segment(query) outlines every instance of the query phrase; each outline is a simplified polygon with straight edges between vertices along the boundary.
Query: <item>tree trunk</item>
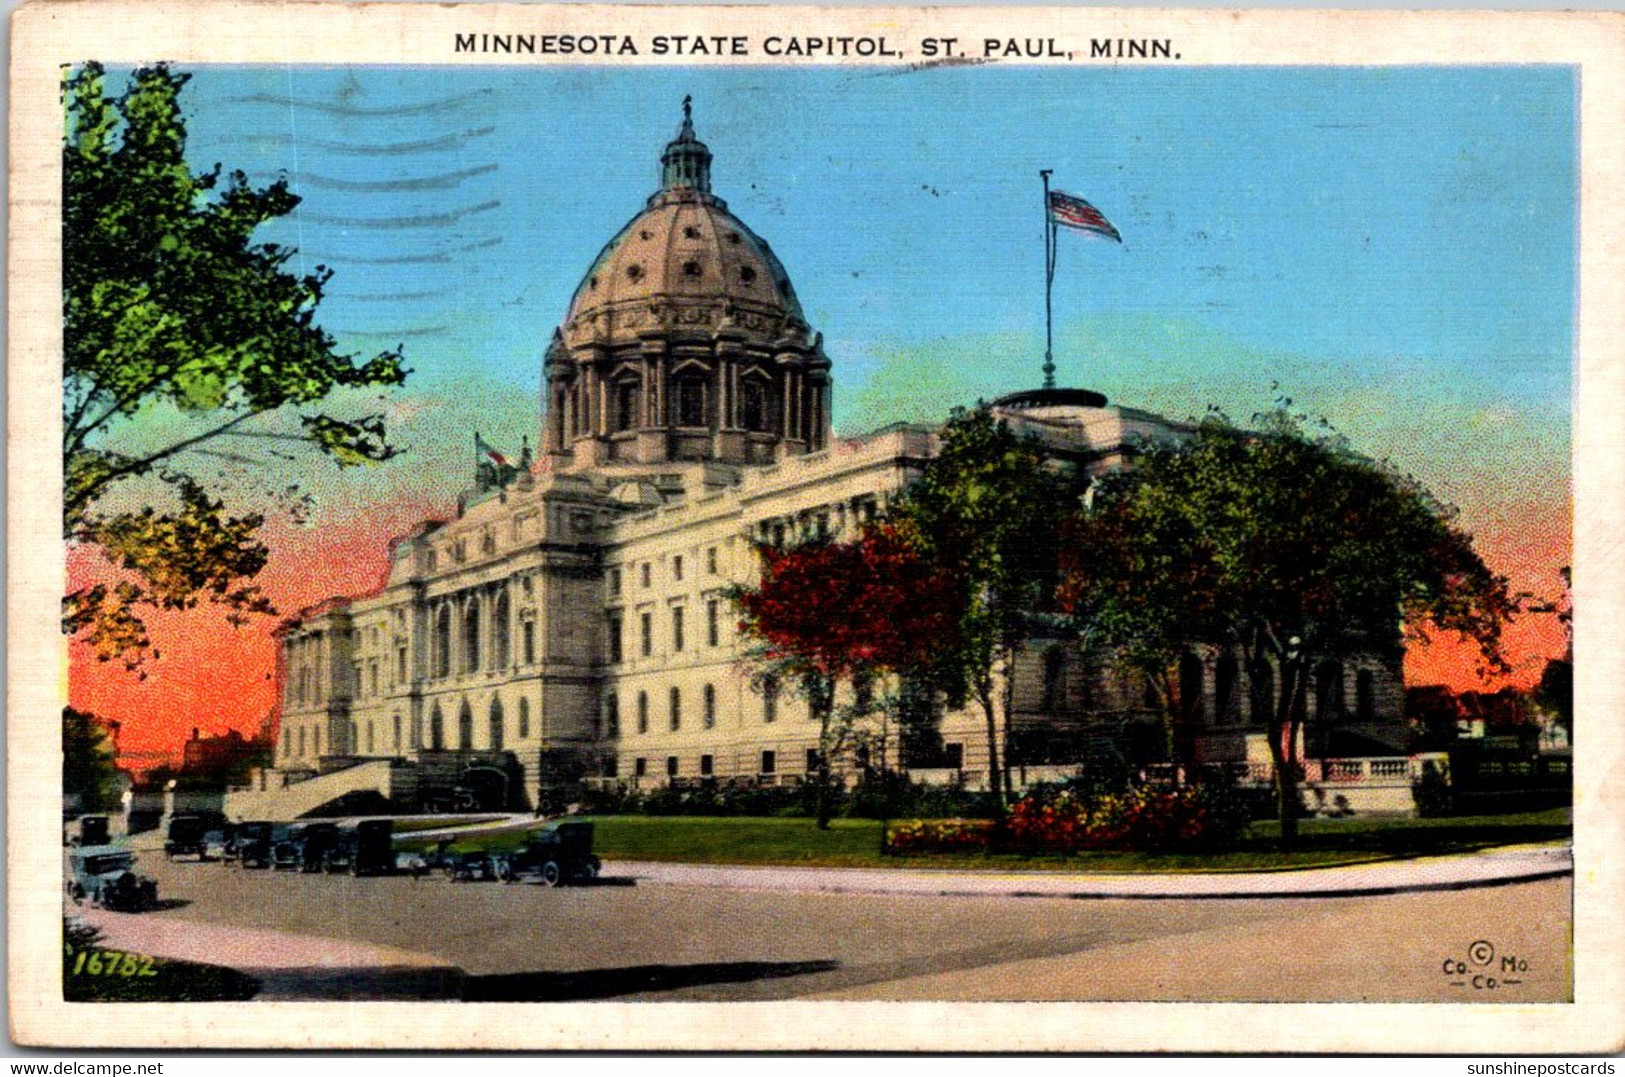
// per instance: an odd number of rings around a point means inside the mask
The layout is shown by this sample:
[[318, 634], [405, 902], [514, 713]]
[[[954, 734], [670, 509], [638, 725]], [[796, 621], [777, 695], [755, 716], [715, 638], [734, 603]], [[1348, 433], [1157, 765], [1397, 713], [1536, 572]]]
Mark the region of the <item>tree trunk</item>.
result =
[[1002, 787], [1007, 797], [1012, 789], [1010, 747], [1012, 740], [1012, 721], [1014, 674], [1016, 658], [1015, 649], [1009, 649], [1005, 651], [1004, 670], [999, 696], [1003, 712], [1003, 768], [1001, 772]]
[[1297, 780], [1290, 738], [1294, 736], [1292, 722], [1300, 675], [1295, 663], [1283, 662], [1278, 700], [1274, 708], [1275, 719], [1269, 740], [1277, 797], [1281, 853], [1292, 853], [1296, 847], [1299, 812]]
[[989, 756], [989, 788], [1001, 806], [1005, 803], [998, 738], [998, 728], [996, 712], [991, 685], [984, 683], [977, 692], [978, 698], [983, 707], [987, 732]]

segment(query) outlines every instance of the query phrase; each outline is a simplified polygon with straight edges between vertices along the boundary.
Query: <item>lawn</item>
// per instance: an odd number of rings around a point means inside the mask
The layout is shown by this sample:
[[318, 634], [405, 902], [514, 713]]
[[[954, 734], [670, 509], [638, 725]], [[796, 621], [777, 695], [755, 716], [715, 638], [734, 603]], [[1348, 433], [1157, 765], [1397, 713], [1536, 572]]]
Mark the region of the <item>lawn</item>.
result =
[[[1002, 870], [1047, 870], [1105, 873], [1133, 872], [1286, 870], [1420, 856], [1468, 853], [1499, 845], [1567, 839], [1572, 831], [1566, 808], [1536, 813], [1429, 819], [1305, 820], [1301, 826], [1299, 850], [1287, 857], [1276, 851], [1278, 824], [1257, 822], [1232, 851], [1204, 854], [1156, 854], [1093, 852], [1070, 856], [1023, 857], [1012, 854], [947, 854], [881, 856], [879, 823], [871, 820], [836, 820], [823, 832], [810, 819], [782, 818], [615, 816], [595, 817], [595, 851], [607, 860], [647, 860], [718, 864]], [[454, 842], [453, 849], [499, 851], [516, 847], [524, 836], [524, 829], [472, 835]]]
[[506, 817], [497, 813], [483, 815], [441, 816], [410, 818], [394, 818], [393, 823], [393, 833], [398, 835], [428, 830], [450, 829], [476, 825], [501, 819]]

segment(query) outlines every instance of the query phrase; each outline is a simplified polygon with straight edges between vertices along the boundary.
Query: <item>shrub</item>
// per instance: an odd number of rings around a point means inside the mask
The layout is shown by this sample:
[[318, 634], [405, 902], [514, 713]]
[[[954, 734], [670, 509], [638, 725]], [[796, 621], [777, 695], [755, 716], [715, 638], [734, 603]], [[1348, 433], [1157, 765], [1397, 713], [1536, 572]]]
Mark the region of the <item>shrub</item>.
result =
[[1451, 815], [1453, 808], [1453, 797], [1450, 782], [1445, 772], [1430, 759], [1424, 762], [1421, 775], [1412, 782], [1413, 799], [1419, 816], [1425, 818]]
[[914, 819], [892, 825], [887, 829], [886, 850], [894, 854], [957, 852], [986, 852], [993, 844], [998, 822], [987, 819], [949, 819], [927, 820]]

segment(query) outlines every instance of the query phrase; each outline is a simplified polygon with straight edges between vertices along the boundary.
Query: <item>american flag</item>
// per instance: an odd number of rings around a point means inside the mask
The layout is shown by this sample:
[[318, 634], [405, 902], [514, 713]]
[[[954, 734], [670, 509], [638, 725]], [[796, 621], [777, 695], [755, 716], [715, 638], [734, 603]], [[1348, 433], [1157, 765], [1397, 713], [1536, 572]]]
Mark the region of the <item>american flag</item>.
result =
[[1116, 228], [1092, 205], [1084, 199], [1059, 191], [1050, 191], [1049, 196], [1050, 220], [1057, 225], [1101, 235], [1121, 243], [1122, 239]]

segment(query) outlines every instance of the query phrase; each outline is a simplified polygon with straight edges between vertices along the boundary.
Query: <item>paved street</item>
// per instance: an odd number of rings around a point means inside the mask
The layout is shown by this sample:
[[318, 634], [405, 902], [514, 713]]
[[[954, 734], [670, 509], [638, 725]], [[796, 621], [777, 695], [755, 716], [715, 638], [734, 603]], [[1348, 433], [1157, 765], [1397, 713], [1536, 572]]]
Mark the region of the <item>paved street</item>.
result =
[[[174, 934], [184, 922], [252, 929], [234, 945], [230, 931], [197, 932], [201, 949], [221, 945], [220, 963], [277, 969], [278, 996], [288, 995], [287, 937], [305, 937], [313, 978], [333, 981], [317, 939], [336, 940], [332, 952], [384, 953], [394, 975], [405, 965], [460, 967], [463, 997], [490, 1001], [618, 999], [708, 1000], [793, 998], [999, 1000], [1561, 1001], [1569, 998], [1570, 881], [1565, 878], [1461, 890], [1343, 898], [1120, 900], [771, 892], [656, 884], [549, 890], [525, 885], [287, 874], [165, 860], [148, 854], [142, 866], [158, 878], [166, 909], [138, 917], [102, 916], [110, 931]], [[1475, 961], [1468, 951], [1481, 940], [1496, 948], [1490, 962]], [[1446, 972], [1446, 961], [1462, 961], [1461, 972]], [[1516, 971], [1500, 971], [1509, 956]]]

